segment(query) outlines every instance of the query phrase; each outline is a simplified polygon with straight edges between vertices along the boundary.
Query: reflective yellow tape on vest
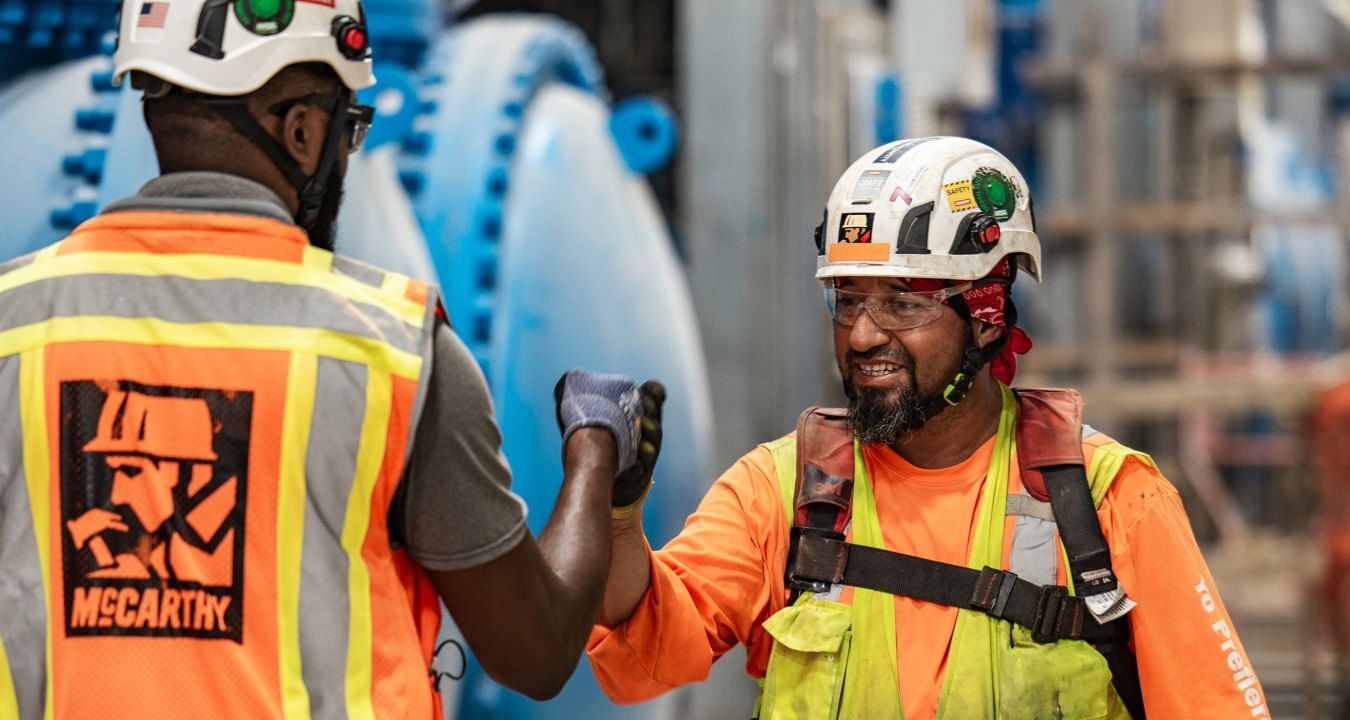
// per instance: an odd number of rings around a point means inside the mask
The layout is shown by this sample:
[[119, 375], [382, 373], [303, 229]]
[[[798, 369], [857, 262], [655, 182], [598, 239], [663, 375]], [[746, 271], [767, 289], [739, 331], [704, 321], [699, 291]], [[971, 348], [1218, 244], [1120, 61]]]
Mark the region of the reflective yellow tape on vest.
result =
[[[50, 503], [50, 457], [48, 453], [44, 369], [44, 352], [39, 349], [29, 349], [22, 353], [20, 360], [20, 399], [23, 433], [24, 457], [30, 507], [33, 515], [33, 527], [42, 575], [44, 606], [51, 609], [51, 582], [49, 573], [51, 552]], [[49, 629], [45, 636], [45, 675], [49, 680], [45, 683], [44, 720], [52, 720], [54, 709], [53, 692], [52, 639]]]
[[306, 257], [328, 258], [329, 262], [318, 265], [289, 263], [271, 260], [203, 254], [158, 255], [146, 253], [99, 252], [56, 256], [45, 261], [39, 260], [0, 276], [0, 293], [35, 281], [83, 275], [100, 274], [149, 277], [160, 276], [176, 276], [200, 281], [234, 279], [320, 288], [355, 301], [386, 308], [407, 324], [420, 327], [424, 321], [425, 307], [421, 304], [330, 270], [331, 255], [307, 253]]
[[361, 553], [370, 524], [371, 499], [385, 452], [393, 383], [388, 375], [372, 371], [367, 382], [366, 410], [357, 457], [357, 473], [347, 505], [348, 512], [344, 522], [341, 542], [350, 559], [349, 596], [351, 601], [346, 693], [349, 720], [374, 720], [371, 681], [372, 677], [373, 621], [371, 612], [369, 571]]
[[422, 368], [423, 358], [419, 355], [392, 347], [378, 340], [316, 328], [284, 326], [230, 324], [217, 322], [191, 323], [174, 323], [152, 318], [125, 318], [101, 316], [58, 317], [0, 332], [0, 357], [56, 343], [109, 342], [204, 348], [225, 347], [235, 349], [310, 353], [319, 356], [364, 363], [399, 377], [416, 380]]
[[0, 635], [0, 717], [15, 718], [19, 717], [17, 694], [12, 679], [7, 655], [4, 649], [3, 637]]
[[310, 699], [302, 672], [299, 615], [307, 479], [305, 469], [309, 438], [311, 433], [317, 381], [317, 358], [312, 355], [295, 354], [291, 358], [288, 374], [279, 463], [281, 477], [291, 479], [277, 487], [277, 525], [276, 529], [278, 653], [282, 708], [285, 720], [307, 720], [311, 715]]

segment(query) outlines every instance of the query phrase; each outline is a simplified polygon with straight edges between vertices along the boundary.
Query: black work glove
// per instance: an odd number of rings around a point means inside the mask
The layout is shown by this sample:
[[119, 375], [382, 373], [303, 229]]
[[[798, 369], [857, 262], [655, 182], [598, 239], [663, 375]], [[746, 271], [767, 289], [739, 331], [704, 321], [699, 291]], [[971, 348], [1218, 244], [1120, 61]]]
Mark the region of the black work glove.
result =
[[662, 407], [667, 395], [664, 387], [659, 381], [649, 380], [640, 387], [640, 393], [642, 408], [641, 427], [636, 460], [632, 466], [618, 474], [614, 483], [612, 502], [615, 517], [622, 518], [637, 512], [651, 485], [653, 472], [660, 451], [663, 433], [662, 422]]

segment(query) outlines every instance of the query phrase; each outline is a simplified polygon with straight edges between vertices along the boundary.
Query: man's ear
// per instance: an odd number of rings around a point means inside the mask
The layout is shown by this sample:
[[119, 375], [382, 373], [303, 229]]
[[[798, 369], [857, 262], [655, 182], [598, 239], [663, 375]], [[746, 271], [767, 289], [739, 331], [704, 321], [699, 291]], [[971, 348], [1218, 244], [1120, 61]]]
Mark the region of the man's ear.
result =
[[972, 323], [975, 337], [977, 343], [980, 348], [984, 348], [990, 343], [1007, 334], [1007, 328], [1003, 326], [998, 326], [973, 318], [969, 321]]
[[328, 118], [328, 113], [320, 108], [303, 103], [297, 103], [289, 108], [281, 119], [280, 143], [305, 174], [311, 176], [316, 172], [322, 153], [326, 138]]

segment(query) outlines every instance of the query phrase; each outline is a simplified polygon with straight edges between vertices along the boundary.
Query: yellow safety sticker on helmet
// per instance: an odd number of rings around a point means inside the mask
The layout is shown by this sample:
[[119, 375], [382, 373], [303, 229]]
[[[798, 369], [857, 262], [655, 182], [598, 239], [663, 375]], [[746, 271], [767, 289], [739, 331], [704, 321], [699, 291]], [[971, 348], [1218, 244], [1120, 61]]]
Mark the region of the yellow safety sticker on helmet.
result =
[[964, 180], [943, 185], [944, 192], [952, 212], [962, 212], [978, 208], [971, 181]]

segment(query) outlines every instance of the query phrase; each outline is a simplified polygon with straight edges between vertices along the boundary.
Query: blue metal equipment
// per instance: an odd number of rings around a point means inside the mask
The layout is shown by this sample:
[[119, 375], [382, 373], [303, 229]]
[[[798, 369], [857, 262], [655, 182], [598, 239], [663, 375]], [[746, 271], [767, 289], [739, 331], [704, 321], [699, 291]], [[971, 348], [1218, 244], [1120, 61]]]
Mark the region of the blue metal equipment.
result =
[[[665, 164], [674, 150], [677, 131], [668, 109], [656, 102], [631, 98], [611, 113], [593, 53], [575, 28], [543, 16], [490, 16], [444, 31], [436, 1], [366, 0], [379, 84], [362, 95], [379, 113], [365, 150], [351, 159], [338, 238], [338, 251], [440, 283], [451, 320], [489, 379], [518, 493], [527, 500], [535, 533], [547, 518], [561, 478], [560, 449], [551, 391], [556, 378], [573, 365], [661, 380], [668, 386], [665, 446], [645, 518], [649, 535], [657, 546], [675, 534], [710, 482], [711, 410], [704, 358], [689, 293], [663, 218], [642, 175]], [[116, 1], [27, 2], [0, 0], [0, 121], [7, 130], [2, 151], [11, 165], [0, 181], [7, 206], [0, 261], [49, 245], [112, 199], [128, 195], [158, 172], [135, 92], [112, 86], [108, 54]], [[541, 705], [501, 690], [471, 662], [463, 683], [440, 682], [450, 718], [646, 718], [659, 703], [618, 708], [603, 698], [584, 662], [559, 699]], [[44, 37], [36, 14], [59, 6], [65, 17], [96, 17], [58, 57], [29, 52]], [[449, 672], [457, 671], [458, 656], [437, 660]]]

